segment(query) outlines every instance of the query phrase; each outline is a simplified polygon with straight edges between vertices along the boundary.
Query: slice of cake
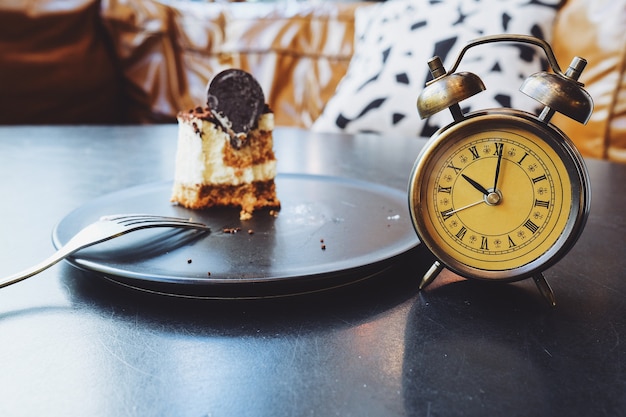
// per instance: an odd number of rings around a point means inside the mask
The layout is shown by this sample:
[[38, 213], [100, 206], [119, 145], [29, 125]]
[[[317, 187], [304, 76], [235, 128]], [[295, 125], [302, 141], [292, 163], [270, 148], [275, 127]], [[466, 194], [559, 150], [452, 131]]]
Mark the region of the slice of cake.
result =
[[209, 84], [207, 106], [178, 113], [178, 139], [173, 190], [171, 200], [187, 208], [202, 209], [218, 206], [229, 206], [240, 207], [240, 219], [250, 218], [254, 210], [267, 207], [277, 209], [281, 206], [277, 197], [274, 179], [276, 174], [276, 160], [273, 149], [274, 114], [266, 104], [262, 90], [252, 75], [240, 70], [231, 69], [218, 74]]

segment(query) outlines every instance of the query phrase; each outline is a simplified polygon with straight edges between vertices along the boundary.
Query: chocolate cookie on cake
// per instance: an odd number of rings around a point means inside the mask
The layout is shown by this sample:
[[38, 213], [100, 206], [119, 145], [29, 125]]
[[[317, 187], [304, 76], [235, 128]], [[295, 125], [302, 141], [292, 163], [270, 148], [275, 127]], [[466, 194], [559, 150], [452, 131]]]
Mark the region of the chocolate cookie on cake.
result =
[[274, 179], [276, 174], [276, 160], [273, 149], [274, 114], [266, 104], [262, 89], [251, 74], [237, 69], [230, 69], [217, 74], [209, 84], [207, 105], [178, 113], [178, 139], [172, 201], [190, 209], [203, 209], [218, 206], [240, 207], [240, 219], [250, 218], [254, 210], [267, 207], [277, 209], [281, 206], [277, 197]]

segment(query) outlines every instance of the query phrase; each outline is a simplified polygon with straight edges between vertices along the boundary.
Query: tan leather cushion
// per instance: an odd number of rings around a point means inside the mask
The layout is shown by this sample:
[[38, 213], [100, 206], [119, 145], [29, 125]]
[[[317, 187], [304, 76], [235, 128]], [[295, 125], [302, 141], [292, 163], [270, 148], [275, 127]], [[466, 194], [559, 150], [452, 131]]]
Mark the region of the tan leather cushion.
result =
[[556, 114], [552, 121], [563, 130], [575, 143], [583, 155], [598, 158], [603, 158], [626, 163], [626, 0], [568, 0], [560, 11], [555, 26], [553, 48], [562, 69], [566, 69], [573, 57], [578, 56], [585, 58], [589, 62], [580, 79], [594, 100], [595, 109], [590, 121], [584, 126], [561, 115]]
[[[110, 0], [102, 4], [101, 13], [103, 24], [108, 31], [123, 75], [123, 83], [128, 99], [127, 105], [128, 119], [132, 122], [148, 123], [153, 122], [170, 122], [175, 121], [176, 112], [195, 105], [189, 95], [186, 71], [183, 67], [177, 27], [184, 17], [182, 13], [168, 6], [152, 0]], [[214, 48], [211, 40], [214, 32], [219, 36], [224, 31], [218, 13], [194, 15], [188, 16], [203, 26], [191, 29], [203, 36], [205, 32], [210, 33], [204, 47], [207, 53], [212, 53]], [[207, 29], [215, 27], [214, 31]]]
[[173, 120], [177, 111], [206, 103], [206, 85], [217, 72], [229, 67], [236, 67], [251, 72], [261, 83], [268, 102], [275, 112], [277, 125], [307, 127], [315, 120], [347, 69], [352, 53], [354, 30], [354, 10], [365, 3], [257, 3], [253, 4], [180, 2], [165, 4], [152, 0], [109, 0], [102, 11], [104, 22], [112, 37], [131, 96], [131, 119], [141, 122]]
[[278, 3], [256, 13], [243, 12], [242, 4], [233, 4], [228, 22], [226, 37], [223, 47], [224, 57], [223, 64], [248, 70], [256, 76], [262, 85], [276, 116], [275, 120], [278, 125], [309, 127], [321, 113], [324, 105], [334, 93], [337, 85], [346, 72], [353, 53], [354, 33], [354, 10], [364, 3], [315, 2], [311, 3], [294, 3], [285, 8], [285, 4]]
[[99, 18], [99, 2], [95, 0], [27, 1], [3, 1], [0, 5], [0, 123], [6, 124], [77, 123], [100, 123], [117, 122], [121, 120], [120, 91], [112, 56], [108, 50]]

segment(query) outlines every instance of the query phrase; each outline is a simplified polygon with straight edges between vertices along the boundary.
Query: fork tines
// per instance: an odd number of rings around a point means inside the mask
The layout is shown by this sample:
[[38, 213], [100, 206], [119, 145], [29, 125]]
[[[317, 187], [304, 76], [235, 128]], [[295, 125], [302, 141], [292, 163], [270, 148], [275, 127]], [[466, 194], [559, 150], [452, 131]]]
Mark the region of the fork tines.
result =
[[163, 223], [179, 225], [188, 225], [191, 227], [204, 227], [209, 228], [205, 224], [193, 221], [191, 218], [185, 218], [168, 216], [145, 214], [118, 214], [114, 215], [101, 216], [100, 220], [107, 221], [112, 221], [127, 226], [145, 224]]

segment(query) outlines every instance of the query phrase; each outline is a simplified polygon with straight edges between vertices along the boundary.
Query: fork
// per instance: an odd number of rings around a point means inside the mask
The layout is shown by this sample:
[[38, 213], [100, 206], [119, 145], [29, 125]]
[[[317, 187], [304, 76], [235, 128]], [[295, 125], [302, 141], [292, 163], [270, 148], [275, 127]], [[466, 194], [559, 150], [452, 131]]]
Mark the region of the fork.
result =
[[104, 216], [83, 228], [55, 253], [43, 261], [25, 270], [0, 280], [0, 289], [13, 284], [39, 273], [81, 249], [112, 239], [137, 230], [151, 228], [162, 227], [196, 229], [203, 231], [210, 231], [209, 227], [202, 223], [191, 221], [191, 219], [144, 214], [120, 214]]

